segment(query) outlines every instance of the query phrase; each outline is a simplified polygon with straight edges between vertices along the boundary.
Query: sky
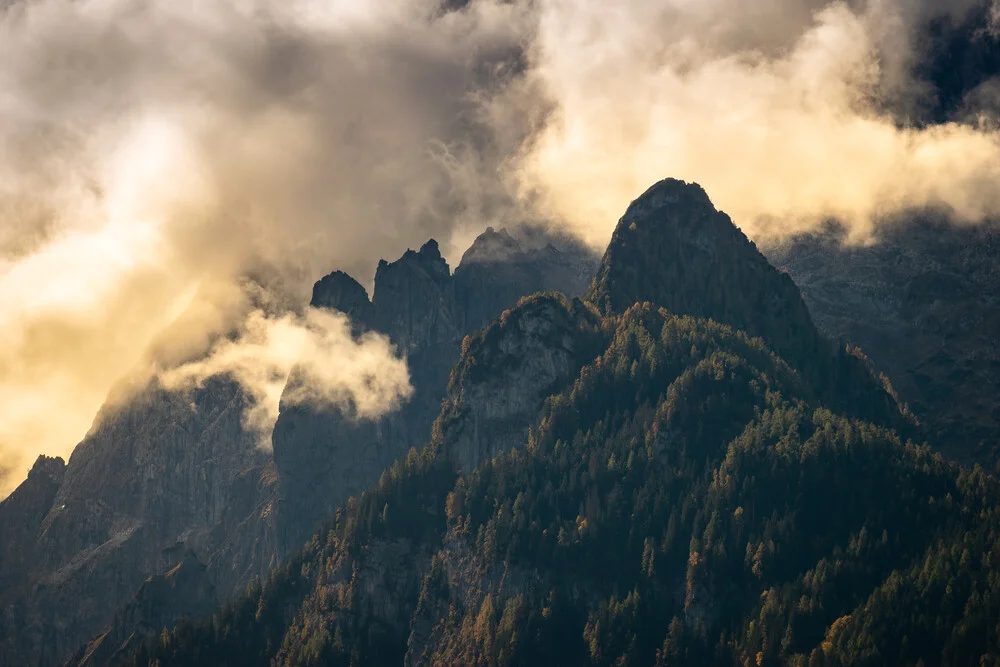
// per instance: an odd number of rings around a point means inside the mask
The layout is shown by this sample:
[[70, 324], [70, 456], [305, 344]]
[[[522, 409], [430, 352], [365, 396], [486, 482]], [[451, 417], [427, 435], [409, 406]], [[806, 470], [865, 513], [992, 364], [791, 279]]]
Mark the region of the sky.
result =
[[[181, 389], [221, 370], [235, 374], [259, 402], [248, 422], [267, 436], [284, 381], [297, 363], [309, 371], [309, 389], [294, 400], [346, 402], [367, 418], [393, 409], [410, 394], [405, 361], [384, 338], [353, 339], [344, 319], [304, 308], [312, 281], [339, 267], [370, 286], [375, 264], [435, 237], [453, 265], [482, 229], [528, 221], [553, 226], [602, 249], [629, 202], [662, 177], [696, 181], [755, 241], [782, 238], [836, 217], [863, 243], [879, 218], [929, 206], [945, 209], [958, 224], [973, 224], [1000, 211], [1000, 150], [990, 81], [978, 88], [954, 121], [926, 123], [922, 114], [934, 87], [914, 73], [927, 58], [926, 22], [965, 19], [976, 3], [921, 0], [758, 0], [634, 0], [615, 4], [596, 0], [474, 0], [449, 10], [430, 0], [361, 3], [357, 0], [7, 0], [0, 14], [0, 376], [0, 497], [18, 484], [38, 454], [69, 456], [112, 389], [138, 374]], [[991, 7], [980, 39], [994, 34]], [[267, 372], [249, 362], [263, 357]]]

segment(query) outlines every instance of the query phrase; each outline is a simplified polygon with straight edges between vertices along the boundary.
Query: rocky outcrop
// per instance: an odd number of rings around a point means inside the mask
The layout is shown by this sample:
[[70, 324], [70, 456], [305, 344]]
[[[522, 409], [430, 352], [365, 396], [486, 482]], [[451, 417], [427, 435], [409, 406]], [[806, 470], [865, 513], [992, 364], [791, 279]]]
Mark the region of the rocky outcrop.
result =
[[314, 289], [313, 306], [340, 309], [353, 317], [359, 329], [385, 333], [407, 358], [414, 395], [400, 410], [376, 421], [360, 420], [336, 406], [283, 405], [272, 438], [281, 491], [279, 522], [283, 543], [289, 550], [304, 541], [328, 512], [349, 496], [357, 494], [374, 482], [385, 468], [408, 449], [426, 439], [440, 404], [440, 386], [445, 382], [460, 339], [460, 319], [450, 270], [435, 241], [430, 241], [417, 252], [409, 250], [396, 262], [379, 262], [372, 302], [357, 300], [357, 289], [343, 287], [353, 280], [343, 274], [325, 277]]
[[476, 241], [463, 256], [455, 274], [457, 297], [464, 310], [464, 330], [470, 332], [485, 326], [505, 308], [512, 306], [523, 296], [545, 290], [554, 291], [573, 296], [582, 294], [589, 285], [597, 265], [597, 259], [591, 251], [572, 241], [564, 240], [558, 245], [552, 239], [537, 232], [519, 240], [502, 228], [498, 231], [490, 226]]
[[560, 294], [535, 296], [525, 300], [516, 308], [505, 312], [496, 323], [465, 340], [461, 359], [453, 372], [442, 414], [435, 429], [457, 469], [466, 472], [473, 470], [483, 461], [526, 442], [528, 428], [537, 422], [545, 398], [557, 392], [578, 373], [580, 367], [593, 358], [601, 347], [600, 316], [596, 311], [577, 299], [570, 301]]
[[403, 353], [452, 344], [460, 334], [462, 319], [449, 266], [441, 255], [437, 242], [432, 239], [422, 246], [418, 253], [409, 249], [399, 260], [391, 263], [381, 260], [378, 265], [375, 276], [370, 327], [387, 335]]
[[366, 322], [369, 318], [369, 311], [371, 306], [367, 292], [362, 285], [347, 274], [341, 271], [335, 271], [318, 281], [314, 286], [310, 303], [312, 307], [336, 310], [344, 313], [351, 317], [353, 321]]
[[671, 313], [715, 320], [763, 340], [777, 354], [799, 372], [816, 396], [832, 409], [852, 412], [867, 420], [897, 429], [906, 436], [917, 435], [911, 419], [897, 402], [888, 383], [873, 376], [864, 355], [827, 340], [813, 322], [802, 296], [789, 274], [774, 267], [723, 211], [716, 210], [702, 187], [669, 178], [654, 185], [630, 205], [619, 222], [587, 297], [607, 313], [620, 313], [636, 303], [647, 302], [664, 307]]
[[145, 640], [159, 634], [164, 628], [171, 629], [178, 618], [209, 614], [218, 605], [218, 597], [206, 568], [192, 551], [186, 550], [179, 563], [164, 574], [151, 576], [143, 583], [134, 600], [117, 613], [111, 628], [83, 646], [66, 663], [75, 667], [96, 667], [100, 665], [116, 664], [125, 659]]

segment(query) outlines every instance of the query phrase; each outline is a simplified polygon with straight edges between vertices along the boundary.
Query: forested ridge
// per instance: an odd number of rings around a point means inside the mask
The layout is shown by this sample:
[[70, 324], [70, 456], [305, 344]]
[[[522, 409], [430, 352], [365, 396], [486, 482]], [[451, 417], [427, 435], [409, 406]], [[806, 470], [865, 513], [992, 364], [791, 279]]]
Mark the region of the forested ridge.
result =
[[[648, 283], [630, 306], [628, 284], [615, 283], [614, 271], [602, 270], [585, 302], [551, 294], [532, 296], [463, 344], [462, 359], [452, 373], [449, 396], [429, 442], [386, 471], [379, 483], [344, 505], [292, 560], [211, 618], [181, 623], [131, 657], [131, 665], [656, 665], [939, 665], [1000, 664], [1000, 487], [992, 475], [951, 464], [918, 439], [919, 430], [884, 380], [871, 375], [860, 353], [799, 334], [778, 336], [789, 359], [746, 331], [778, 330], [780, 322], [746, 320], [758, 314], [732, 298], [743, 289], [766, 298], [767, 284], [744, 288], [740, 271], [723, 272], [717, 288], [727, 299], [700, 304], [697, 318], [656, 304], [657, 285]], [[494, 374], [512, 337], [533, 329], [526, 314], [545, 311], [562, 325], [543, 336], [555, 348], [575, 341], [572, 379], [555, 383], [521, 442], [466, 471], [456, 466], [449, 420], [466, 419], [473, 386]], [[645, 234], [644, 225], [665, 225], [662, 207], [678, 202], [673, 181], [665, 198], [618, 225]], [[642, 243], [636, 276], [664, 245]], [[667, 277], [672, 289], [698, 289], [682, 271]], [[771, 266], [755, 265], [759, 280], [770, 280]], [[799, 305], [777, 305], [776, 309], [796, 313]], [[812, 326], [807, 313], [795, 330]]]
[[[917, 664], [967, 664], [1000, 659], [996, 651], [1000, 589], [995, 566], [1000, 494], [993, 477], [961, 469], [883, 427], [823, 409], [794, 371], [757, 340], [717, 323], [680, 317], [645, 303], [603, 323], [609, 345], [566, 390], [550, 398], [524, 446], [497, 457], [466, 476], [457, 477], [437, 441], [395, 465], [376, 486], [342, 509], [293, 562], [211, 620], [180, 625], [135, 658], [134, 665], [399, 664], [405, 657], [427, 664]], [[396, 586], [372, 587], [371, 561], [386, 562], [396, 549], [408, 571], [390, 573]]]

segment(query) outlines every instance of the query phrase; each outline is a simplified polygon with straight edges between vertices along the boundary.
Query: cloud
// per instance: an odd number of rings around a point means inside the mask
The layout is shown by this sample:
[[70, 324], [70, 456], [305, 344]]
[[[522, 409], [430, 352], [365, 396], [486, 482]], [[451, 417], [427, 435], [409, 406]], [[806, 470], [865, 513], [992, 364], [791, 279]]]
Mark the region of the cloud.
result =
[[340, 313], [309, 308], [302, 317], [289, 314], [271, 318], [262, 310], [251, 310], [236, 337], [221, 339], [212, 346], [207, 356], [167, 370], [160, 375], [160, 381], [167, 389], [184, 389], [198, 385], [214, 375], [226, 374], [237, 380], [254, 400], [254, 408], [246, 414], [247, 427], [261, 434], [263, 443], [269, 445], [271, 428], [277, 419], [280, 401], [290, 405], [334, 406], [359, 419], [377, 418], [395, 409], [412, 395], [406, 361], [398, 356], [387, 337], [369, 332], [355, 340], [348, 318]]
[[542, 4], [538, 36], [531, 53], [533, 81], [556, 102], [552, 119], [524, 150], [511, 176], [523, 193], [536, 199], [544, 217], [563, 219], [597, 245], [607, 237], [608, 225], [653, 181], [666, 175], [699, 182], [751, 237], [789, 234], [832, 216], [849, 224], [856, 237], [864, 237], [880, 215], [933, 205], [950, 208], [957, 220], [974, 221], [1000, 213], [1000, 135], [989, 126], [952, 123], [909, 127], [899, 121], [915, 102], [900, 97], [900, 92], [929, 91], [911, 74], [920, 54], [919, 31], [931, 17], [963, 16], [971, 3], [769, 1], [760, 3], [677, 0], [610, 5], [594, 0], [553, 0]]

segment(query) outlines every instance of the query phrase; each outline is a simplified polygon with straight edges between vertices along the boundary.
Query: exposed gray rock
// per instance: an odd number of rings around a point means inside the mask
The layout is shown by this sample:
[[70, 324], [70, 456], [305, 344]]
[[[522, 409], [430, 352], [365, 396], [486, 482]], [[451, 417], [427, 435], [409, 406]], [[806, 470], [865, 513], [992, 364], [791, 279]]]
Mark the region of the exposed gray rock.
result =
[[176, 620], [183, 616], [192, 617], [209, 614], [218, 605], [218, 596], [206, 568], [192, 551], [187, 550], [177, 565], [164, 574], [151, 576], [143, 583], [134, 600], [117, 613], [111, 628], [80, 648], [66, 664], [81, 667], [95, 667], [101, 665], [114, 664], [126, 658], [147, 639], [158, 634], [165, 628], [170, 629]]
[[409, 353], [416, 350], [451, 344], [461, 335], [461, 317], [448, 264], [441, 255], [436, 241], [430, 240], [417, 252], [409, 250], [396, 262], [379, 261], [375, 276], [370, 327], [387, 335], [402, 352]]
[[363, 286], [347, 274], [341, 271], [336, 271], [321, 279], [314, 286], [310, 303], [314, 307], [336, 310], [345, 313], [354, 320], [365, 322], [369, 317], [369, 312], [371, 305], [366, 291]]
[[[183, 551], [173, 548], [179, 543], [212, 566], [206, 572], [211, 586], [219, 591], [215, 604], [244, 585], [249, 576], [266, 574], [276, 563], [273, 546], [256, 547], [269, 542], [267, 524], [239, 521], [257, 512], [268, 487], [256, 488], [254, 478], [270, 458], [259, 446], [259, 436], [243, 429], [244, 412], [249, 400], [235, 382], [216, 377], [192, 391], [167, 391], [152, 383], [124, 404], [105, 407], [88, 436], [74, 451], [49, 510], [32, 539], [25, 538], [22, 548], [37, 555], [32, 575], [0, 592], [4, 613], [0, 664], [45, 664], [58, 663], [112, 620], [115, 610], [131, 601], [148, 576], [172, 569]], [[212, 558], [222, 550], [235, 558]]]
[[794, 366], [825, 351], [827, 346], [812, 321], [800, 292], [789, 276], [775, 269], [725, 213], [717, 210], [701, 186], [668, 178], [652, 186], [629, 206], [616, 228], [587, 298], [607, 312], [622, 312], [636, 303], [647, 301], [664, 307], [672, 313], [712, 319], [766, 340], [772, 349]]
[[890, 390], [872, 375], [863, 356], [827, 339], [814, 324], [801, 293], [789, 274], [772, 266], [752, 241], [739, 230], [725, 213], [717, 210], [701, 186], [668, 178], [652, 186], [629, 206], [617, 226], [587, 298], [607, 313], [621, 313], [637, 303], [648, 302], [665, 308], [671, 313], [711, 319], [765, 340], [771, 349], [798, 372], [824, 404], [835, 410], [850, 409], [861, 418], [898, 430], [905, 438], [914, 435], [915, 427]]
[[521, 297], [541, 291], [555, 291], [572, 296], [582, 295], [588, 287], [596, 269], [598, 258], [589, 250], [572, 241], [555, 239], [530, 230], [521, 230], [528, 236], [520, 240], [516, 239], [504, 229], [497, 231], [490, 226], [476, 241], [463, 256], [455, 275], [457, 297], [464, 308], [464, 330], [471, 332], [485, 326], [504, 309], [513, 306]]

